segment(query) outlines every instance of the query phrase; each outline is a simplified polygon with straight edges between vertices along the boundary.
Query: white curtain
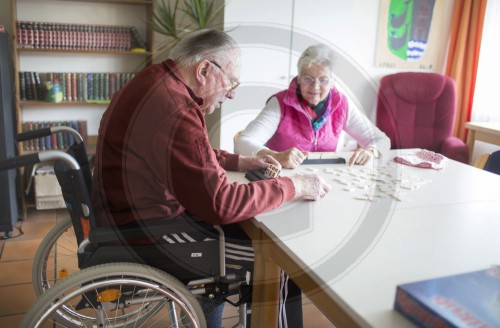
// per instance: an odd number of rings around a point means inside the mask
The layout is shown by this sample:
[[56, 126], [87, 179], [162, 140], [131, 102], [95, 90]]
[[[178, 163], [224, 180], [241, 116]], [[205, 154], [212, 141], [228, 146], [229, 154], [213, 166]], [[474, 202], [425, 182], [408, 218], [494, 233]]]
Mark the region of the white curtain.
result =
[[500, 122], [500, 60], [500, 0], [488, 0], [487, 3], [479, 58], [477, 75], [471, 119], [472, 122]]

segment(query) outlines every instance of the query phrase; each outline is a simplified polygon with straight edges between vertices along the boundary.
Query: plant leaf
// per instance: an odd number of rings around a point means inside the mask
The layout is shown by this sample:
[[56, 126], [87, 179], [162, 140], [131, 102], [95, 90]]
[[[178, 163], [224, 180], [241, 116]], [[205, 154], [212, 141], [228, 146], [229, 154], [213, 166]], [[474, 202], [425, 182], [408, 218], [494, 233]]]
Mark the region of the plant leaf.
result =
[[166, 42], [159, 46], [158, 50], [163, 50], [169, 47], [173, 47], [182, 39], [185, 34], [201, 29], [209, 27], [223, 10], [227, 4], [223, 1], [221, 6], [215, 6], [215, 0], [174, 0], [156, 0], [154, 3], [151, 25], [153, 30], [159, 33], [172, 38], [172, 40]]
[[223, 4], [215, 9], [215, 0], [182, 0], [185, 8], [181, 9], [194, 22], [195, 22], [200, 29], [207, 28], [214, 20], [217, 16], [224, 8], [226, 4]]
[[152, 28], [157, 32], [176, 39], [180, 39], [178, 28], [178, 23], [177, 16], [179, 1], [181, 0], [176, 0], [173, 9], [168, 1], [169, 0], [157, 0], [154, 4], [154, 8], [152, 18]]

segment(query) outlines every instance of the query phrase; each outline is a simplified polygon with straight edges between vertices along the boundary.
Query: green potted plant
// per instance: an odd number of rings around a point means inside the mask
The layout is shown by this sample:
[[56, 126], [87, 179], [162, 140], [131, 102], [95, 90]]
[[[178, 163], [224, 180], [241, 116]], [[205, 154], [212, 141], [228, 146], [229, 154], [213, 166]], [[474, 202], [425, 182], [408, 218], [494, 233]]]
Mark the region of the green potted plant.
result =
[[153, 30], [167, 37], [167, 41], [161, 44], [157, 51], [163, 51], [174, 46], [182, 39], [184, 35], [193, 31], [206, 28], [212, 26], [225, 6], [224, 1], [219, 1], [223, 4], [217, 4], [218, 0], [156, 0], [154, 6], [153, 13], [152, 26]]

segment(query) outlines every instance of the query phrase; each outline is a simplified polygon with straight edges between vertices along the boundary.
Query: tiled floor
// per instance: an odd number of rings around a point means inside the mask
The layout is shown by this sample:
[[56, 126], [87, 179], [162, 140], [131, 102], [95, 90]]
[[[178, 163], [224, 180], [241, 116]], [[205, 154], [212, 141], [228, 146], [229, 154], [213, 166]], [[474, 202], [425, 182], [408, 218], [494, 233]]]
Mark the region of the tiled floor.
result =
[[[42, 239], [58, 220], [64, 219], [67, 215], [65, 210], [47, 210], [41, 211], [31, 210], [26, 222], [18, 222], [17, 227], [13, 232], [14, 238], [6, 240], [0, 240], [0, 327], [8, 328], [17, 326], [23, 315], [35, 299], [31, 278], [32, 262], [37, 249]], [[324, 328], [333, 326], [309, 300], [304, 299], [303, 309], [304, 313], [304, 328]], [[225, 306], [223, 328], [231, 328], [237, 321], [237, 313], [236, 308]]]

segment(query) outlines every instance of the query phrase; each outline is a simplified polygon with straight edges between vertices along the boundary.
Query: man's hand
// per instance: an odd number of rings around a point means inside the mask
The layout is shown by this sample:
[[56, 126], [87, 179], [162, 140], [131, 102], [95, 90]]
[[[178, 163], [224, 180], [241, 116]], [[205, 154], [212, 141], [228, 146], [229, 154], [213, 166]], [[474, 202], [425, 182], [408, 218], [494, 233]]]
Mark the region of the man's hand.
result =
[[326, 195], [330, 191], [331, 187], [323, 178], [318, 175], [314, 174], [308, 174], [306, 175], [295, 175], [290, 177], [295, 187], [295, 199], [312, 200], [318, 200]]
[[283, 168], [293, 169], [299, 166], [309, 154], [307, 151], [302, 151], [294, 147], [293, 147], [285, 151], [279, 152], [272, 151], [268, 149], [263, 149], [259, 151], [259, 155], [263, 155], [265, 154], [273, 156], [280, 163]]
[[361, 165], [365, 164], [374, 157], [374, 151], [370, 148], [366, 149], [360, 148], [358, 148], [353, 154], [349, 160], [349, 165], [357, 164], [361, 164]]
[[260, 155], [255, 157], [251, 156], [245, 156], [239, 155], [238, 169], [244, 171], [252, 171], [260, 169], [267, 169], [270, 165], [274, 165], [281, 171], [281, 165], [276, 159], [269, 155]]

